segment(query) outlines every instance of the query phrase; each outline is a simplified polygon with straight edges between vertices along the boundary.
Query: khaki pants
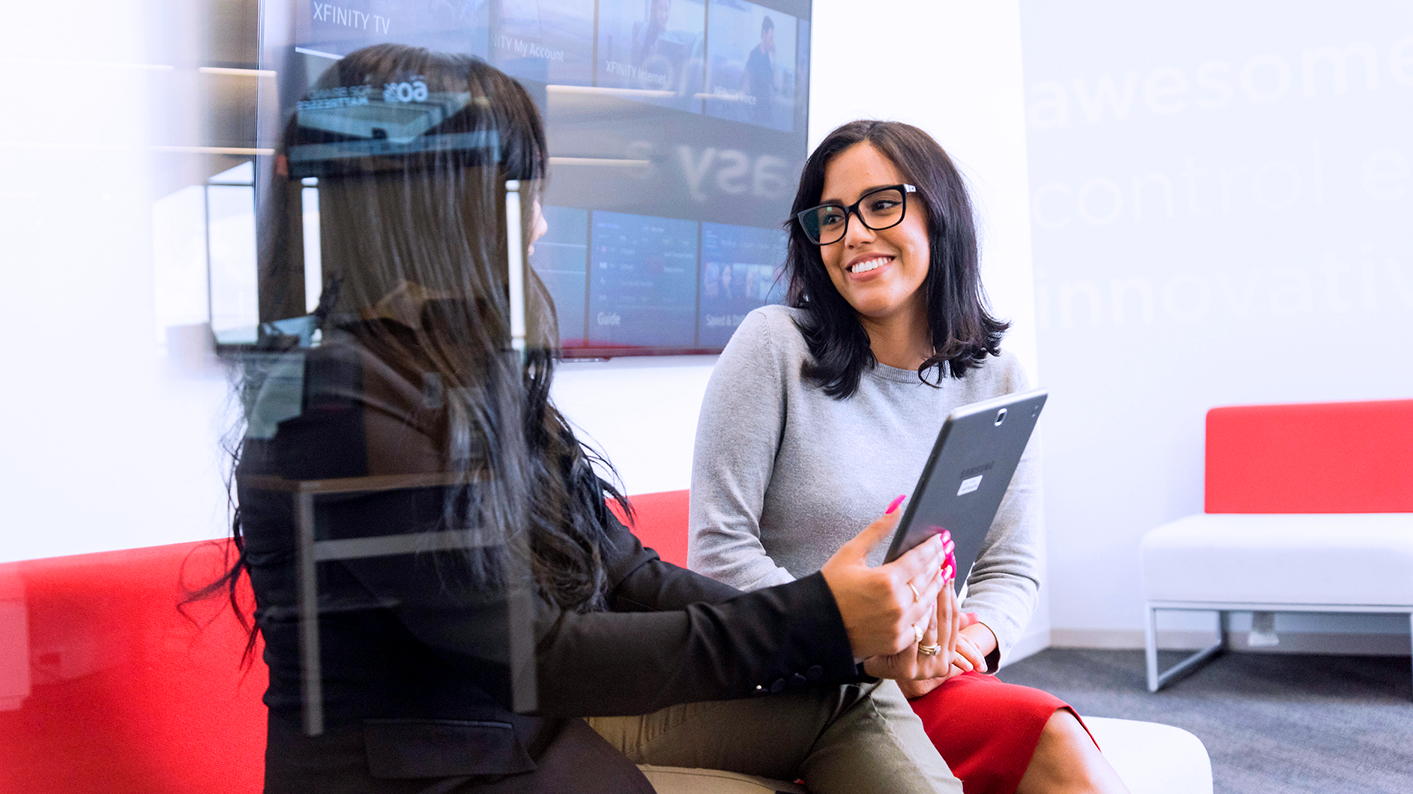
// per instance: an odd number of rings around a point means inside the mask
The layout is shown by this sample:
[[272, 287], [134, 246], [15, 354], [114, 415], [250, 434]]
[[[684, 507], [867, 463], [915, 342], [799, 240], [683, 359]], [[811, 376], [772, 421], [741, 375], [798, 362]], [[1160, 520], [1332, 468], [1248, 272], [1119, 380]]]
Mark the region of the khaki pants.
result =
[[962, 784], [951, 774], [897, 686], [889, 680], [879, 684], [849, 685], [803, 693], [738, 700], [686, 704], [635, 717], [597, 717], [586, 720], [593, 729], [638, 764], [716, 769], [788, 781], [801, 778], [813, 794], [864, 794], [868, 792], [903, 792], [962, 794]]

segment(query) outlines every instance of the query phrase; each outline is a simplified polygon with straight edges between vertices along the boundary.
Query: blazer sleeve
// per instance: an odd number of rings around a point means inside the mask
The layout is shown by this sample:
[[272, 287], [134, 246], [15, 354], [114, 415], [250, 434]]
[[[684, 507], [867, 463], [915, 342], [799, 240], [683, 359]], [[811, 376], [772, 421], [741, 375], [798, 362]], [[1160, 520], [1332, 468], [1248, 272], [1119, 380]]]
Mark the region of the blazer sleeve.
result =
[[[558, 716], [646, 714], [673, 704], [761, 695], [812, 685], [859, 680], [848, 637], [832, 594], [821, 574], [746, 594], [663, 562], [611, 518], [610, 579], [623, 572], [608, 596], [610, 611], [566, 612], [544, 598], [536, 598], [533, 622], [539, 714]], [[395, 620], [422, 645], [490, 691], [503, 691], [504, 684], [486, 672], [508, 663], [509, 600], [503, 591], [488, 591], [444, 574], [427, 555], [399, 555], [345, 564], [373, 602], [390, 607]], [[387, 516], [389, 511], [366, 505], [366, 511]]]
[[662, 561], [655, 551], [643, 547], [639, 539], [607, 509], [599, 515], [607, 530], [604, 549], [609, 582], [608, 597], [612, 611], [659, 611], [681, 609], [691, 604], [703, 602], [720, 603], [740, 595], [740, 590], [696, 573]]

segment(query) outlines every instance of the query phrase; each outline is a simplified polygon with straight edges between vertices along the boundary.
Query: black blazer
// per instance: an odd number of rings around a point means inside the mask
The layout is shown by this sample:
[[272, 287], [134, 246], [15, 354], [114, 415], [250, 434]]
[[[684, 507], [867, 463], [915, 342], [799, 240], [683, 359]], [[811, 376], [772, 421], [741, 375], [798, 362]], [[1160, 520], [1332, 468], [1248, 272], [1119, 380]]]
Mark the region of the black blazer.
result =
[[[533, 715], [511, 711], [506, 656], [506, 600], [502, 592], [472, 586], [431, 552], [322, 563], [319, 572], [321, 659], [327, 733], [315, 738], [302, 736], [292, 497], [252, 485], [252, 477], [272, 475], [301, 480], [438, 470], [437, 413], [424, 379], [389, 367], [348, 335], [333, 333], [321, 348], [275, 358], [259, 391], [246, 402], [249, 428], [236, 478], [245, 551], [270, 673], [266, 791], [652, 791], [636, 768], [588, 727], [579, 716], [643, 714], [677, 703], [737, 698], [860, 679], [837, 607], [821, 575], [747, 594], [663, 562], [607, 512], [601, 548], [608, 576], [607, 611], [571, 614], [537, 598], [533, 623], [539, 707]], [[429, 488], [320, 499], [315, 513], [318, 537], [337, 538], [420, 532], [441, 515], [442, 491]]]

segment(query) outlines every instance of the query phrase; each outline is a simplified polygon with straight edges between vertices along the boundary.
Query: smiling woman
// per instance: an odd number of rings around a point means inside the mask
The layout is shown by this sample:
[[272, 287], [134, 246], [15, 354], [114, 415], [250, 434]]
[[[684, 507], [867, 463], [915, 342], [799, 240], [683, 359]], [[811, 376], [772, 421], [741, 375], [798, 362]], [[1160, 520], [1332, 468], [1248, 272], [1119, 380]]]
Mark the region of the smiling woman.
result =
[[[790, 223], [790, 306], [809, 306], [810, 321], [800, 325], [813, 358], [811, 377], [832, 397], [848, 397], [855, 391], [864, 368], [876, 362], [918, 372], [919, 378], [961, 377], [972, 367], [999, 353], [1000, 337], [1010, 325], [991, 316], [985, 306], [971, 205], [962, 178], [943, 149], [921, 129], [904, 124], [862, 120], [837, 128], [808, 159], [795, 201], [796, 219], [824, 209], [826, 219], [843, 210], [842, 235], [812, 236], [809, 223]], [[867, 213], [883, 213], [883, 207], [863, 200], [880, 188], [902, 186], [897, 222], [886, 226], [895, 216], [866, 219]], [[849, 214], [864, 222], [850, 223]], [[849, 203], [861, 203], [850, 212]]]
[[[981, 283], [972, 208], [960, 176], [943, 149], [921, 129], [892, 122], [858, 121], [836, 129], [811, 156], [805, 166], [789, 229], [790, 307], [768, 306], [750, 313], [721, 356], [707, 389], [697, 433], [691, 494], [690, 566], [736, 587], [758, 589], [812, 574], [877, 509], [916, 482], [943, 420], [955, 407], [1029, 388], [1017, 360], [999, 346], [1008, 324], [990, 315]], [[972, 611], [948, 641], [918, 637], [919, 643], [946, 645], [957, 661], [943, 676], [900, 683], [940, 753], [971, 794], [1002, 794], [1063, 791], [1122, 792], [1124, 787], [1066, 703], [1040, 690], [1004, 684], [992, 676], [1030, 618], [1039, 586], [1039, 473], [1034, 448], [1023, 457], [969, 577], [963, 609]]]

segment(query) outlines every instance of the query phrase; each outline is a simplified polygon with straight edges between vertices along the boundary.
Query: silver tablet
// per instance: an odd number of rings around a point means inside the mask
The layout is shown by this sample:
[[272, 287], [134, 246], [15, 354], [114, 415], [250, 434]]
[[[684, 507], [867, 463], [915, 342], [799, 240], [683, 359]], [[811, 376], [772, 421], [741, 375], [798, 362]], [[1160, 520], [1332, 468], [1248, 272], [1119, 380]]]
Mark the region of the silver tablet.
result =
[[930, 456], [904, 512], [886, 558], [890, 562], [944, 529], [951, 531], [957, 568], [956, 584], [959, 588], [965, 583], [1025, 449], [1047, 397], [1046, 389], [1035, 390], [1007, 395], [957, 408], [948, 416], [939, 433]]

